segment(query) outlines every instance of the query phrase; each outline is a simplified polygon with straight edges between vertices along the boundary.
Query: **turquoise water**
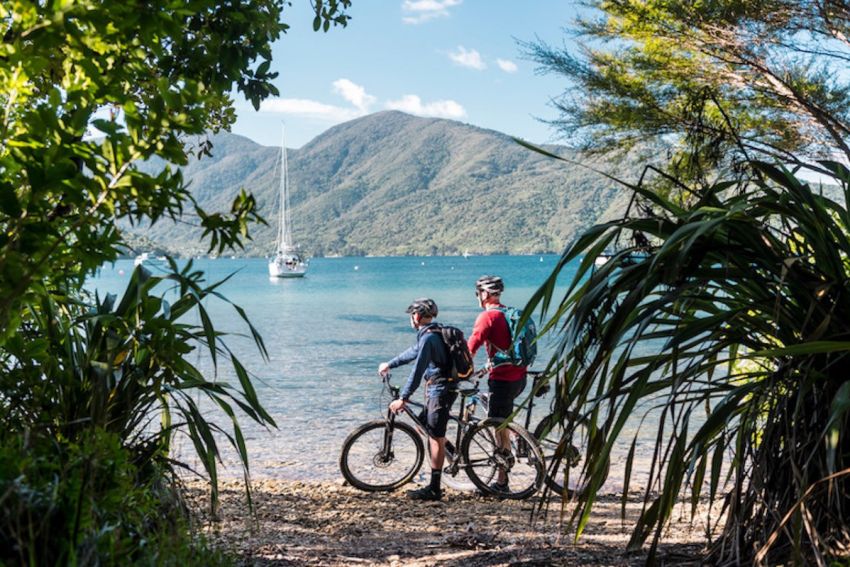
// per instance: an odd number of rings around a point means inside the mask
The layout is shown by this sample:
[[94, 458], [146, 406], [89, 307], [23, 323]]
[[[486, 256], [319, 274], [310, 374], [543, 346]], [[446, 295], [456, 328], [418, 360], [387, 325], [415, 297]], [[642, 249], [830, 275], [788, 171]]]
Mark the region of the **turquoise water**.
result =
[[[558, 256], [521, 256], [362, 258], [313, 258], [307, 278], [282, 280], [268, 278], [266, 259], [239, 259], [195, 260], [196, 266], [205, 271], [210, 283], [234, 274], [221, 290], [226, 297], [243, 308], [264, 338], [271, 360], [264, 362], [250, 341], [234, 335], [228, 342], [255, 378], [259, 397], [279, 426], [270, 432], [242, 419], [252, 459], [252, 475], [256, 478], [339, 479], [337, 460], [343, 438], [359, 423], [382, 416], [381, 382], [376, 373], [378, 365], [412, 344], [415, 336], [404, 310], [414, 297], [431, 296], [440, 307], [439, 321], [458, 326], [468, 334], [480, 309], [474, 296], [474, 281], [483, 274], [497, 274], [505, 279], [504, 303], [522, 307], [555, 267]], [[133, 269], [133, 261], [125, 260], [104, 268], [88, 286], [101, 292], [121, 293]], [[223, 303], [206, 304], [218, 328], [238, 334], [246, 331], [234, 311]], [[241, 475], [231, 456], [227, 457], [223, 476]], [[192, 361], [212, 375], [210, 361], [200, 358]], [[393, 377], [397, 384], [406, 379], [408, 370], [402, 367]], [[566, 285], [576, 270], [568, 265], [561, 280]], [[223, 368], [218, 379], [234, 381]], [[477, 364], [485, 362], [480, 352]]]

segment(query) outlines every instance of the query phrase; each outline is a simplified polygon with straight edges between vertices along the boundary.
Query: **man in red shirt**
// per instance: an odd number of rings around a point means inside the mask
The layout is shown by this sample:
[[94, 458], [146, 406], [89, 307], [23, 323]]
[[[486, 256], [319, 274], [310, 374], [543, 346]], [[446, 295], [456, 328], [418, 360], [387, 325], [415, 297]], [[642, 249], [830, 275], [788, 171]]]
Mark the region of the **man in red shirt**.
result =
[[[504, 283], [500, 277], [487, 275], [478, 279], [476, 283], [476, 294], [479, 304], [484, 310], [476, 319], [473, 330], [468, 340], [468, 347], [473, 357], [482, 345], [486, 345], [490, 365], [497, 352], [509, 350], [512, 342], [510, 328], [504, 311], [506, 307], [501, 304], [501, 295], [504, 289]], [[491, 367], [488, 383], [490, 394], [488, 417], [506, 418], [514, 411], [514, 400], [522, 392], [526, 385], [527, 367], [506, 363]], [[507, 491], [507, 472], [499, 468], [497, 480], [491, 487], [496, 491]], [[500, 431], [498, 440], [499, 448], [509, 454], [510, 450], [510, 440], [508, 431]]]

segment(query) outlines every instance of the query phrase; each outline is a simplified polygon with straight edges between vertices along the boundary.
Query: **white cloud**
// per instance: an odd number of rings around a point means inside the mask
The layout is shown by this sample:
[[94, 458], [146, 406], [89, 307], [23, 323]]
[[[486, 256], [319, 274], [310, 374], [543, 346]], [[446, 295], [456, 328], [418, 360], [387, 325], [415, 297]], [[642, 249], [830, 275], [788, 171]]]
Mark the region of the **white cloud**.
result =
[[514, 73], [518, 71], [518, 67], [513, 61], [501, 59], [496, 60], [498, 66], [505, 72], [510, 73]]
[[483, 70], [487, 67], [478, 51], [474, 49], [468, 50], [462, 46], [458, 46], [457, 50], [448, 54], [450, 59], [458, 65], [478, 70]]
[[333, 90], [354, 107], [346, 107], [331, 105], [308, 99], [267, 99], [261, 103], [261, 110], [268, 112], [295, 115], [303, 117], [314, 118], [334, 123], [347, 121], [369, 113], [370, 107], [376, 100], [374, 96], [368, 94], [365, 88], [345, 78], [341, 78], [333, 82]]
[[303, 117], [316, 118], [326, 121], [337, 123], [353, 119], [363, 114], [355, 108], [346, 108], [330, 105], [307, 99], [267, 99], [261, 103], [260, 110], [266, 112], [295, 115]]
[[461, 4], [462, 0], [404, 0], [402, 7], [403, 12], [408, 13], [401, 20], [407, 24], [420, 24], [434, 19], [440, 17], [445, 17], [449, 16], [449, 8], [456, 6]]
[[[268, 99], [262, 102], [260, 110], [266, 112], [292, 115], [304, 118], [312, 118], [336, 124], [357, 118], [371, 112], [371, 107], [378, 99], [366, 92], [366, 88], [344, 78], [333, 81], [333, 91], [350, 103], [350, 107], [327, 104], [313, 100], [289, 98]], [[455, 119], [466, 117], [466, 111], [460, 104], [452, 100], [440, 100], [424, 104], [419, 96], [408, 94], [398, 100], [385, 102], [384, 109], [399, 110], [417, 115]]]
[[364, 87], [360, 86], [345, 78], [341, 78], [333, 83], [334, 90], [364, 114], [369, 112], [369, 108], [376, 100], [374, 96], [367, 94]]
[[424, 104], [419, 96], [407, 94], [397, 101], [389, 101], [385, 104], [385, 108], [392, 110], [398, 110], [421, 116], [456, 119], [462, 118], [466, 116], [466, 111], [460, 104], [452, 100], [440, 100]]

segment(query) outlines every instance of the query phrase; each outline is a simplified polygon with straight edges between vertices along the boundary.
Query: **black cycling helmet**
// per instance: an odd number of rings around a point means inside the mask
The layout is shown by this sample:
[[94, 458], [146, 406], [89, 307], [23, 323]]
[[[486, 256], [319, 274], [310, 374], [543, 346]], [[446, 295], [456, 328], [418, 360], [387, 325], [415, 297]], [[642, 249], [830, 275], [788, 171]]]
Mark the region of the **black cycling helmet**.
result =
[[477, 292], [484, 291], [491, 295], [500, 295], [504, 290], [504, 284], [502, 278], [498, 276], [486, 275], [479, 278], [476, 282], [475, 286]]
[[435, 318], [438, 314], [438, 308], [435, 302], [429, 298], [419, 298], [413, 300], [406, 310], [406, 313], [412, 314], [417, 313], [421, 316]]

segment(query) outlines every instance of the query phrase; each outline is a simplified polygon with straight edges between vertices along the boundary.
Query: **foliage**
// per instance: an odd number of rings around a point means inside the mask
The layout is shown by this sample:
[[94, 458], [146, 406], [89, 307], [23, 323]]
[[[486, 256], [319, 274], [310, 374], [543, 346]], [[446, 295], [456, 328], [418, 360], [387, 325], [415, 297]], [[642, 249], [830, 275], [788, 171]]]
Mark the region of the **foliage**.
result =
[[830, 0], [770, 0], [755, 2], [732, 0], [693, 2], [689, 0], [590, 0], [589, 5], [599, 17], [589, 16], [577, 22], [578, 54], [570, 47], [554, 48], [540, 41], [524, 44], [527, 54], [546, 71], [563, 75], [570, 81], [570, 88], [554, 103], [561, 116], [553, 122], [567, 137], [579, 136], [589, 149], [608, 150], [650, 141], [679, 148], [672, 158], [679, 175], [698, 178], [719, 165], [735, 165], [753, 155], [804, 165], [811, 156], [835, 157], [830, 152], [850, 158], [850, 100], [847, 96], [850, 83], [844, 70], [850, 57], [850, 3]]
[[[243, 364], [229, 352], [220, 331], [215, 330], [203, 302], [209, 298], [223, 298], [216, 290], [223, 282], [203, 288], [202, 274], [190, 262], [180, 271], [172, 264], [173, 274], [153, 276], [141, 266], [135, 270], [121, 300], [111, 295], [90, 305], [78, 301], [62, 302], [48, 296], [33, 314], [30, 323], [22, 327], [17, 335], [8, 340], [0, 368], [0, 389], [3, 393], [4, 412], [0, 418], [0, 428], [5, 432], [31, 431], [51, 439], [76, 441], [94, 429], [116, 434], [131, 455], [132, 463], [143, 472], [151, 468], [159, 470], [182, 466], [168, 453], [174, 433], [185, 429], [212, 482], [214, 502], [217, 494], [216, 462], [219, 453], [213, 432], [222, 433], [238, 450], [248, 479], [248, 459], [235, 408], [261, 424], [275, 425], [273, 419], [262, 408]], [[240, 385], [237, 390], [223, 382], [209, 379], [188, 360], [199, 349], [204, 349], [217, 369], [219, 359], [226, 356]], [[195, 397], [201, 393], [232, 420], [232, 435], [205, 418]], [[263, 342], [241, 308], [233, 306], [244, 320], [263, 356], [267, 356]], [[150, 293], [161, 281], [174, 283], [171, 300]]]
[[[183, 509], [174, 488], [178, 472], [190, 466], [175, 459], [170, 450], [175, 434], [185, 434], [197, 451], [212, 486], [212, 506], [217, 501], [218, 434], [237, 448], [249, 486], [248, 456], [236, 414], [237, 408], [260, 424], [275, 425], [258, 400], [245, 368], [228, 350], [222, 333], [214, 329], [204, 306], [210, 299], [221, 298], [216, 285], [204, 287], [201, 273], [193, 270], [191, 261], [180, 271], [172, 264], [172, 273], [157, 277], [137, 267], [122, 298], [111, 296], [90, 301], [46, 297], [15, 336], [7, 341], [0, 363], [0, 495], [0, 548], [11, 555], [1, 558], [34, 564], [95, 563], [125, 564], [141, 561], [160, 563], [163, 556], [174, 562], [181, 553], [193, 558], [192, 548], [185, 549]], [[188, 360], [199, 348], [206, 351], [217, 368], [219, 359], [227, 358], [240, 385], [236, 388], [217, 378], [209, 379]], [[209, 406], [216, 406], [232, 421], [232, 433], [210, 420]], [[264, 344], [239, 307], [235, 307], [265, 356]], [[174, 286], [163, 298], [152, 294], [157, 284], [170, 283]]]
[[[210, 250], [241, 246], [247, 237], [246, 226], [259, 218], [249, 197], [238, 197], [228, 215], [207, 213], [193, 202], [179, 171], [168, 167], [154, 173], [142, 173], [135, 164], [156, 156], [171, 164], [185, 164], [190, 152], [209, 154], [208, 142], [191, 149], [184, 146], [184, 137], [229, 127], [235, 118], [231, 93], [234, 89], [258, 107], [261, 100], [278, 92], [272, 81], [278, 74], [270, 70], [271, 43], [289, 28], [281, 19], [284, 0], [255, 0], [233, 3], [199, 0], [187, 2], [104, 3], [98, 0], [55, 2], [14, 0], [0, 4], [0, 108], [0, 308], [0, 346], [15, 331], [26, 305], [53, 287], [79, 287], [86, 274], [118, 256], [121, 235], [114, 225], [115, 219], [156, 222], [163, 218], [177, 219], [190, 209], [203, 229], [213, 235]], [[344, 26], [350, 1], [313, 1], [317, 17]]]
[[100, 564], [106, 565], [195, 563], [200, 553], [206, 565], [226, 564], [226, 559], [206, 548], [202, 541], [188, 542], [184, 535], [187, 525], [180, 499], [168, 486], [148, 477], [140, 477], [138, 468], [130, 462], [118, 435], [92, 427], [78, 441], [52, 440], [38, 435], [13, 437], [5, 436], [0, 443], [0, 535], [0, 563], [25, 565]]
[[[641, 184], [630, 186], [638, 198], [634, 212], [621, 219], [592, 228], [565, 252], [557, 269], [531, 300], [528, 311], [539, 305], [552, 314], [546, 329], [561, 336], [552, 364], [557, 370], [558, 407], [584, 412], [595, 424], [587, 470], [592, 489], [581, 495], [574, 518], [582, 528], [589, 515], [613, 445], [624, 440], [626, 422], [655, 416], [659, 423], [642, 513], [630, 542], [635, 547], [651, 537], [653, 554], [677, 501], [689, 502], [693, 512], [703, 496], [721, 503], [727, 519], [709, 560], [716, 564], [780, 563], [817, 561], [846, 552], [850, 498], [849, 380], [850, 322], [850, 170], [833, 162], [819, 163], [843, 189], [840, 200], [828, 199], [782, 168], [752, 161], [745, 181], [716, 183], [705, 189], [679, 185], [691, 198], [684, 204], [658, 195]], [[555, 297], [558, 271], [583, 255], [579, 271], [565, 297]], [[637, 439], [633, 437], [625, 466], [624, 495], [630, 491]], [[621, 246], [606, 264], [594, 270], [595, 258], [619, 239]]]
[[[271, 67], [271, 44], [289, 28], [281, 19], [286, 0], [105, 2], [98, 0], [9, 0], [0, 6], [0, 299], [0, 560], [34, 564], [155, 564], [197, 561], [194, 544], [187, 545], [183, 511], [174, 498], [177, 468], [187, 467], [168, 453], [174, 435], [183, 431], [194, 445], [217, 496], [217, 433], [236, 446], [248, 479], [248, 457], [236, 415], [237, 410], [262, 424], [275, 424], [258, 401], [246, 369], [230, 352], [204, 310], [204, 298], [221, 297], [215, 285], [204, 287], [202, 276], [190, 264], [161, 278], [136, 270], [123, 298], [86, 298], [82, 283], [102, 264], [116, 259], [126, 245], [118, 222], [156, 223], [163, 219], [199, 224], [210, 251], [238, 248], [250, 239], [249, 224], [262, 221], [252, 196], [241, 191], [222, 212], [209, 213], [195, 203], [178, 168], [193, 154], [209, 156], [211, 145], [205, 133], [229, 128], [235, 119], [232, 96], [236, 92], [255, 105], [277, 92]], [[323, 30], [348, 23], [349, 0], [312, 0]], [[209, 353], [217, 372], [209, 379], [187, 360], [201, 348]], [[233, 424], [229, 431], [207, 417], [205, 404], [218, 407]], [[227, 385], [216, 376], [221, 359], [227, 359], [239, 385]], [[173, 284], [172, 299], [154, 296], [152, 289], [163, 280]], [[144, 171], [138, 164], [154, 159], [171, 165]], [[265, 357], [262, 340], [247, 323], [255, 343]], [[203, 553], [203, 564], [215, 558]]]

